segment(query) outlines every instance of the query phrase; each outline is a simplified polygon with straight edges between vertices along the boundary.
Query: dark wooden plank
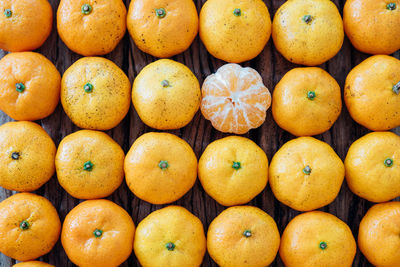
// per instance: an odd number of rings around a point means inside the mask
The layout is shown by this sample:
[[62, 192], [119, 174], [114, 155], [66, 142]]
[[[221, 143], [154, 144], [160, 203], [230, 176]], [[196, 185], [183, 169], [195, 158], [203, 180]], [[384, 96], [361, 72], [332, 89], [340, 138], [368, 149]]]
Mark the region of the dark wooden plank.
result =
[[[276, 51], [271, 40], [260, 55], [255, 59], [242, 65], [253, 67], [259, 71], [266, 85], [272, 93], [274, 87], [286, 72], [297, 66], [287, 61]], [[343, 160], [351, 143], [369, 131], [360, 126], [353, 121], [344, 107], [340, 117], [330, 131], [316, 137], [331, 145]], [[334, 214], [349, 224], [355, 236], [357, 236], [359, 221], [372, 204], [353, 195], [344, 183], [337, 199], [330, 205], [321, 209]], [[142, 68], [157, 59], [140, 51], [134, 44], [127, 34], [115, 51], [106, 56], [123, 69], [132, 82]], [[217, 131], [198, 112], [192, 122], [186, 127], [180, 130], [170, 131], [186, 140], [193, 148], [198, 158], [209, 143], [227, 135]], [[216, 59], [209, 55], [198, 36], [189, 50], [172, 58], [187, 65], [202, 83], [206, 76], [216, 71], [224, 62]], [[211, 221], [224, 209], [205, 193], [198, 181], [192, 190], [174, 204], [181, 205], [188, 209], [201, 219], [206, 231]], [[263, 148], [270, 161], [276, 151], [286, 142], [294, 137], [281, 129], [274, 123], [270, 109], [266, 121], [260, 128], [256, 129], [245, 135], [253, 140]], [[353, 67], [368, 56], [355, 50], [346, 38], [342, 49], [339, 54], [321, 67], [327, 70], [339, 83], [343, 87], [346, 75]], [[153, 130], [142, 123], [132, 106], [129, 114], [116, 128], [106, 132], [127, 152], [134, 141], [142, 134]], [[74, 62], [81, 57], [68, 49], [58, 37], [54, 20], [54, 28], [50, 37], [38, 51], [50, 59], [62, 73]], [[124, 207], [132, 216], [135, 224], [139, 222], [151, 212], [167, 205], [151, 205], [135, 197], [124, 183], [109, 199]], [[299, 213], [278, 202], [274, 197], [268, 185], [265, 190], [250, 203], [263, 209], [276, 219], [281, 234], [291, 219]], [[57, 209], [62, 221], [71, 209], [80, 202], [67, 194], [58, 183], [55, 176], [49, 182], [35, 193], [45, 196], [52, 202]], [[60, 105], [51, 116], [39, 122], [58, 145], [62, 138], [78, 129], [65, 114]], [[68, 259], [59, 241], [53, 251], [40, 259], [57, 266], [74, 266]], [[271, 17], [285, 0], [264, 0], [270, 11]], [[10, 267], [16, 262], [0, 253], [0, 267]], [[371, 266], [362, 255], [358, 252], [353, 266]], [[133, 253], [130, 259], [121, 266], [140, 266]], [[0, 201], [15, 193], [4, 189], [0, 188]], [[207, 254], [202, 266], [217, 266]], [[12, 120], [0, 111], [0, 124]], [[55, 15], [59, 0], [50, 0]], [[345, 0], [333, 0], [341, 11]], [[206, 0], [196, 0], [196, 5], [199, 11]], [[284, 266], [278, 256], [272, 266]], [[5, 52], [0, 50], [0, 58], [4, 56]], [[400, 128], [393, 130], [400, 135]], [[126, 0], [125, 5], [129, 6], [130, 0]], [[394, 55], [399, 58], [400, 52]]]

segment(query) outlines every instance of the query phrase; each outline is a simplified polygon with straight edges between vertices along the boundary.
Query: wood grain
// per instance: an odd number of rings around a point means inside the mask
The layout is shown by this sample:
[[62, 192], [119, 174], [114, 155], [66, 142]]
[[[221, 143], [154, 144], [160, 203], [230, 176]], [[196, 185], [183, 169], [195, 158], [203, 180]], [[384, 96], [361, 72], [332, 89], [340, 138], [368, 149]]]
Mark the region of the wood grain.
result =
[[[330, 205], [321, 209], [337, 216], [348, 224], [357, 238], [359, 221], [372, 204], [352, 194], [344, 183], [337, 199]], [[330, 131], [316, 137], [331, 145], [343, 160], [351, 143], [369, 131], [353, 121], [344, 107], [340, 117]], [[262, 75], [264, 82], [271, 92], [276, 84], [286, 72], [296, 66], [286, 61], [275, 49], [270, 41], [260, 55], [252, 61], [242, 64], [255, 68]], [[143, 67], [157, 59], [140, 51], [134, 44], [127, 34], [117, 48], [106, 57], [113, 61], [125, 71], [132, 82]], [[188, 126], [180, 130], [170, 131], [186, 140], [193, 148], [198, 158], [209, 143], [227, 135], [217, 131], [198, 113]], [[188, 209], [201, 219], [206, 230], [211, 221], [224, 209], [205, 193], [198, 181], [192, 190], [174, 204], [180, 205]], [[173, 58], [187, 65], [202, 83], [206, 76], [212, 73], [225, 63], [210, 56], [197, 36], [189, 50]], [[270, 160], [276, 151], [286, 142], [294, 137], [278, 127], [272, 118], [271, 112], [268, 111], [266, 122], [260, 127], [245, 135], [253, 140], [263, 148]], [[328, 62], [320, 66], [331, 74], [338, 81], [342, 88], [347, 74], [353, 67], [365, 59], [368, 55], [356, 51], [346, 39], [340, 53]], [[106, 132], [127, 151], [134, 140], [144, 133], [153, 130], [142, 123], [132, 106], [129, 114], [116, 128]], [[52, 35], [38, 51], [50, 59], [62, 73], [81, 56], [70, 51], [58, 37], [54, 20]], [[136, 225], [151, 212], [166, 205], [152, 205], [136, 198], [124, 183], [109, 199], [124, 207], [131, 215]], [[299, 213], [278, 202], [273, 196], [268, 185], [267, 189], [248, 204], [260, 207], [275, 218], [281, 233], [289, 221]], [[58, 183], [55, 176], [50, 181], [35, 193], [42, 195], [49, 199], [57, 209], [62, 221], [70, 210], [80, 202], [67, 194]], [[79, 129], [70, 121], [60, 105], [51, 116], [39, 122], [58, 145], [62, 138]], [[56, 266], [74, 266], [68, 259], [59, 241], [53, 251], [40, 259]], [[264, 0], [273, 15], [285, 0]], [[371, 266], [359, 251], [352, 266]], [[10, 267], [16, 262], [0, 253], [0, 267]], [[140, 266], [133, 253], [130, 258], [121, 266]], [[0, 188], [0, 201], [15, 193], [4, 189]], [[204, 259], [203, 266], [217, 266], [207, 254]], [[8, 116], [0, 111], [0, 125], [11, 120]], [[341, 12], [344, 4], [345, 0], [333, 0]], [[50, 0], [55, 15], [59, 0]], [[278, 256], [272, 266], [284, 266]], [[199, 11], [205, 0], [196, 0], [196, 4]], [[6, 52], [0, 50], [0, 58], [4, 56]], [[130, 0], [126, 0], [125, 3], [128, 8]], [[394, 55], [399, 58], [400, 52]], [[399, 128], [395, 132], [400, 133]]]

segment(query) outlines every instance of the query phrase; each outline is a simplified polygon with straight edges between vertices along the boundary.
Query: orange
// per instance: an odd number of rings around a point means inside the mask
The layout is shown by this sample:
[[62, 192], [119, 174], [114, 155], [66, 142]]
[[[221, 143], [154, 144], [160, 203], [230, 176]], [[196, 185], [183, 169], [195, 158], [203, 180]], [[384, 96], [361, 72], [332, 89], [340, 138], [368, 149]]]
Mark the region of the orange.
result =
[[167, 59], [163, 59], [152, 63], [143, 68], [134, 81], [132, 92], [132, 101], [137, 112], [142, 121], [147, 125], [153, 128], [162, 130], [177, 129], [186, 126], [193, 118], [200, 106], [201, 96], [200, 86], [198, 80], [188, 67], [178, 62]]
[[252, 206], [238, 206], [226, 209], [215, 218], [211, 223], [208, 230], [207, 239], [207, 248], [210, 255], [217, 264], [222, 267], [262, 267], [269, 266], [275, 258], [279, 248], [280, 240], [280, 235], [276, 224], [272, 217], [260, 209]]
[[200, 37], [206, 48], [211, 55], [222, 60], [233, 63], [239, 63], [253, 59], [262, 52], [270, 37], [271, 33], [271, 21], [268, 9], [262, 0], [207, 0], [203, 6], [200, 13]]
[[178, 267], [184, 266], [187, 267], [197, 267], [201, 265], [206, 249], [206, 240], [202, 224], [199, 219], [184, 208], [177, 206], [170, 206], [153, 212], [140, 222], [137, 228], [134, 244], [134, 249], [136, 256], [143, 267], [161, 266]]
[[301, 137], [290, 141], [283, 145], [274, 156], [271, 162], [269, 172], [270, 186], [276, 198], [284, 204], [296, 210], [303, 211], [308, 211], [320, 208], [329, 204], [337, 197], [344, 179], [345, 172], [343, 163], [333, 149], [326, 143], [311, 137]]
[[313, 266], [336, 267], [351, 267], [356, 253], [356, 243], [349, 227], [342, 221], [333, 215], [319, 211], [314, 211], [301, 214], [291, 220], [284, 231], [281, 240], [280, 251], [280, 256], [286, 267]]
[[26, 261], [33, 260], [45, 254], [49, 253], [58, 240], [60, 233], [61, 223], [56, 210], [50, 202], [44, 197], [29, 193], [20, 193], [12, 196], [4, 200], [0, 203], [0, 252], [7, 256], [15, 259], [19, 261]]
[[355, 141], [350, 147], [345, 160], [346, 176], [347, 183], [349, 187], [355, 194], [372, 202], [385, 202], [400, 196], [400, 136], [390, 132], [374, 132], [366, 135]]
[[76, 198], [83, 199], [94, 199], [107, 197], [111, 194], [119, 187], [123, 180], [124, 176], [123, 164], [125, 155], [122, 149], [113, 139], [103, 132], [88, 130], [81, 130], [67, 136], [60, 142], [55, 160], [58, 180], [61, 186], [71, 195]]
[[373, 131], [385, 131], [400, 126], [400, 118], [398, 108], [400, 105], [400, 60], [386, 55], [376, 55], [365, 60], [351, 70], [346, 79], [344, 91], [344, 100], [351, 116], [356, 122]]
[[199, 160], [198, 175], [204, 190], [214, 199], [223, 206], [230, 206], [244, 204], [250, 201], [257, 195], [263, 191], [268, 181], [268, 159], [265, 153], [259, 146], [249, 139], [237, 136], [231, 136], [214, 141], [208, 145]]
[[43, 262], [35, 261], [30, 261], [28, 262], [23, 262], [13, 265], [13, 267], [54, 267], [54, 265], [51, 265]]
[[0, 16], [0, 49], [12, 52], [30, 51], [39, 48], [43, 44], [50, 34], [52, 27], [53, 14], [51, 4], [46, 0], [37, 0], [33, 1], [21, 0], [2, 0], [0, 3], [0, 9], [2, 13]]
[[320, 134], [330, 129], [339, 116], [342, 108], [341, 91], [340, 87], [334, 78], [321, 68], [310, 67], [308, 68], [295, 68], [286, 73], [274, 89], [272, 101], [272, 113], [275, 120], [280, 127], [294, 135], [299, 136], [310, 136]]
[[129, 32], [137, 47], [141, 50], [156, 57], [163, 58], [167, 58], [181, 53], [188, 49], [198, 32], [198, 16], [195, 4], [192, 0], [133, 0], [130, 4], [127, 19], [127, 24]]
[[371, 264], [378, 267], [400, 267], [400, 256], [399, 252], [400, 248], [400, 202], [387, 202], [389, 203], [378, 204], [371, 207], [362, 220], [359, 227], [358, 242], [361, 251]]
[[343, 10], [343, 19], [345, 32], [355, 48], [363, 52], [371, 54], [391, 54], [400, 49], [400, 27], [400, 0], [347, 0]]
[[51, 138], [42, 127], [35, 123], [23, 121], [24, 122], [9, 122], [0, 126], [0, 186], [8, 190], [21, 191], [33, 191], [38, 189], [52, 177], [55, 171], [54, 161], [56, 152], [56, 146]]
[[66, 113], [70, 118], [78, 127], [82, 128], [98, 130], [108, 130], [118, 125], [128, 112], [130, 105], [130, 83], [128, 78], [122, 70], [110, 60], [99, 57], [88, 57], [79, 59], [66, 70], [63, 76], [61, 86], [61, 102]]
[[284, 3], [277, 11], [274, 17], [272, 28], [272, 36], [276, 49], [289, 61], [298, 64], [310, 66], [320, 65], [333, 57], [338, 53], [342, 46], [344, 38], [344, 32], [342, 19], [336, 6], [331, 0], [291, 0]]
[[61, 236], [62, 245], [69, 259], [75, 264], [82, 267], [96, 266], [101, 267], [115, 267], [120, 265], [129, 257], [132, 252], [132, 248], [135, 231], [135, 227], [132, 219], [126, 211], [116, 204], [108, 200], [100, 199], [102, 200], [90, 200], [82, 202], [68, 213], [64, 221]]
[[126, 31], [126, 8], [122, 0], [61, 0], [57, 12], [57, 27], [59, 35], [68, 48], [77, 53], [86, 56], [94, 56], [107, 54], [114, 50], [123, 37]]
[[43, 119], [53, 113], [58, 104], [60, 96], [60, 84], [61, 78], [60, 74], [52, 62], [42, 55], [34, 52], [20, 52], [18, 53], [12, 53], [7, 55], [0, 60], [0, 109], [13, 119], [18, 120], [29, 120], [31, 121]]
[[202, 86], [202, 93], [201, 112], [206, 119], [211, 121], [212, 124], [218, 131], [239, 134], [247, 133], [250, 129], [257, 128], [262, 125], [266, 117], [266, 112], [271, 104], [271, 95], [268, 89], [264, 85], [261, 77], [257, 71], [249, 67], [242, 68], [239, 64], [226, 64], [218, 69], [216, 73], [211, 75], [206, 78]]
[[124, 166], [127, 184], [130, 189], [137, 197], [153, 204], [166, 204], [178, 200], [192, 188], [197, 178], [197, 159], [192, 149], [188, 143], [182, 139], [172, 134], [166, 133], [146, 133], [138, 138], [132, 146], [126, 156]]

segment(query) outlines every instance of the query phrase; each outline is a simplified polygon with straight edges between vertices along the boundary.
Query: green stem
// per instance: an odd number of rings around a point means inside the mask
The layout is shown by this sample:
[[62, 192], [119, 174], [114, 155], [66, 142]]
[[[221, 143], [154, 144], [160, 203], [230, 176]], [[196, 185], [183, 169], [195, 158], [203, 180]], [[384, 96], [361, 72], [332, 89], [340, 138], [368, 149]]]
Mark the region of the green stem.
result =
[[14, 152], [11, 154], [11, 158], [14, 160], [18, 160], [20, 157], [20, 153], [18, 152]]
[[83, 169], [86, 171], [92, 171], [93, 169], [94, 164], [90, 161], [88, 161], [84, 163], [84, 165]]
[[164, 18], [166, 15], [166, 10], [163, 8], [157, 8], [159, 9], [155, 9], [156, 16], [159, 18]]
[[94, 87], [91, 83], [88, 83], [84, 85], [84, 90], [86, 93], [90, 93], [92, 92]]
[[394, 162], [393, 163], [393, 159], [389, 158], [387, 158], [386, 160], [385, 158], [384, 165], [387, 167], [392, 167]]
[[322, 242], [321, 241], [319, 245], [320, 249], [325, 250], [327, 247], [327, 243], [323, 241]]
[[232, 167], [233, 168], [236, 170], [242, 169], [241, 168], [241, 163], [239, 162], [235, 162], [234, 160]]
[[161, 85], [165, 88], [169, 87], [170, 85], [169, 81], [167, 80], [163, 80], [161, 83]]
[[168, 161], [161, 160], [158, 165], [161, 170], [166, 170], [169, 166], [169, 165]]
[[98, 238], [102, 236], [103, 232], [103, 231], [99, 229], [95, 229], [93, 233], [96, 238]]
[[303, 169], [303, 173], [307, 175], [310, 175], [312, 170], [310, 166], [308, 165]]
[[251, 230], [246, 230], [243, 232], [243, 236], [245, 236], [247, 238], [252, 236], [252, 234]]
[[24, 230], [28, 230], [30, 226], [29, 222], [25, 220], [23, 220], [20, 224], [20, 229]]
[[233, 12], [234, 15], [238, 17], [241, 16], [241, 9], [239, 8], [235, 8]]
[[164, 246], [166, 247], [168, 251], [173, 251], [175, 248], [176, 247], [174, 243], [170, 242], [169, 242]]
[[17, 92], [22, 93], [26, 88], [24, 84], [22, 83], [18, 83], [14, 86], [16, 86], [16, 91], [19, 91]]
[[302, 19], [305, 23], [310, 24], [312, 22], [313, 18], [311, 15], [304, 15]]
[[4, 11], [4, 15], [8, 18], [10, 18], [12, 16], [12, 12], [11, 9], [5, 9]]
[[307, 98], [310, 100], [314, 100], [316, 96], [316, 95], [315, 91], [308, 91], [307, 94]]
[[91, 13], [93, 8], [92, 7], [90, 4], [84, 4], [83, 6], [82, 4], [81, 11], [84, 15], [87, 15]]
[[396, 3], [392, 2], [393, 3], [388, 3], [386, 7], [387, 9], [392, 11], [396, 9], [397, 6]]

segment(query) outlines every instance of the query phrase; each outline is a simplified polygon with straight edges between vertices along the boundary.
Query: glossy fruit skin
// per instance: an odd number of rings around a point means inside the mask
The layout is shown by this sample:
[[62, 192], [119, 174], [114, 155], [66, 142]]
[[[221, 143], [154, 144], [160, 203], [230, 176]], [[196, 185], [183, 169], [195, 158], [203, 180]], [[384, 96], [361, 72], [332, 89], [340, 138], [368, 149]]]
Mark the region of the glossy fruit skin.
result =
[[351, 70], [346, 79], [344, 91], [344, 100], [351, 116], [356, 122], [369, 129], [375, 131], [385, 131], [400, 126], [400, 118], [398, 108], [400, 104], [400, 94], [396, 94], [393, 90], [393, 87], [400, 82], [400, 60], [390, 56], [382, 55], [378, 55], [369, 57]]
[[[220, 204], [226, 206], [233, 206], [247, 203], [264, 190], [268, 180], [268, 159], [264, 151], [256, 144], [248, 138], [236, 136], [231, 136], [214, 141], [208, 145], [199, 160], [198, 175], [201, 183], [205, 191]], [[239, 168], [234, 168], [234, 163], [239, 163]]]
[[[169, 206], [153, 212], [141, 221], [138, 225], [134, 242], [134, 251], [142, 267], [163, 266], [178, 267], [182, 266], [189, 267], [197, 267], [201, 265], [206, 249], [206, 239], [201, 221], [195, 216], [183, 207], [177, 206]], [[172, 242], [175, 246], [173, 250], [168, 250], [165, 245]]]
[[[339, 116], [342, 108], [341, 91], [340, 86], [332, 76], [323, 69], [314, 67], [306, 68], [295, 68], [286, 73], [276, 86], [273, 93], [272, 112], [275, 120], [280, 127], [294, 135], [299, 136], [311, 136], [323, 133], [330, 129]], [[315, 93], [313, 98], [308, 96], [309, 93]]]
[[[101, 199], [99, 200], [88, 200], [81, 203], [71, 210], [67, 215], [64, 222], [61, 235], [61, 239], [62, 245], [69, 259], [75, 264], [82, 267], [96, 266], [101, 267], [116, 267], [123, 263], [131, 255], [135, 230], [135, 226], [129, 214], [122, 208], [109, 200]], [[100, 237], [95, 237], [94, 232], [97, 228], [103, 232]]]
[[400, 267], [400, 256], [398, 252], [400, 248], [400, 202], [387, 202], [389, 203], [376, 204], [370, 208], [360, 223], [358, 238], [358, 244], [361, 251], [371, 264], [378, 267]]
[[[199, 82], [191, 70], [181, 63], [167, 59], [162, 59], [148, 65], [139, 73], [134, 82], [132, 92], [132, 100], [135, 108], [139, 116], [144, 123], [149, 126], [156, 129], [163, 130], [179, 129], [187, 125], [193, 118], [200, 106], [201, 94]], [[164, 81], [168, 82], [163, 86]]]
[[38, 261], [31, 261], [27, 262], [21, 262], [14, 265], [12, 266], [15, 267], [54, 267], [56, 266], [52, 265], [42, 262]]
[[[122, 120], [128, 112], [130, 105], [130, 96], [131, 92], [129, 79], [121, 69], [111, 61], [107, 59], [99, 57], [86, 57], [80, 59], [70, 66], [65, 72], [62, 78], [61, 87], [61, 102], [65, 111], [68, 116], [78, 127], [87, 129], [98, 130], [108, 130], [117, 126]], [[83, 88], [89, 83], [93, 86], [92, 91], [87, 93]]]
[[[337, 197], [344, 179], [345, 172], [343, 163], [333, 149], [326, 143], [311, 137], [301, 137], [290, 141], [283, 145], [274, 156], [271, 162], [269, 173], [269, 179], [271, 188], [276, 198], [284, 204], [298, 211], [308, 211], [320, 208], [329, 204]], [[307, 165], [312, 169], [309, 175], [304, 172]]]
[[205, 80], [202, 86], [202, 93], [201, 112], [206, 119], [211, 121], [213, 127], [222, 132], [238, 134], [245, 134], [251, 129], [260, 127], [264, 122], [266, 118], [266, 112], [271, 104], [271, 95], [268, 89], [264, 84], [261, 75], [255, 70], [249, 67], [242, 67], [238, 64], [230, 63], [219, 68], [216, 73], [209, 75]]
[[[125, 156], [124, 152], [120, 146], [113, 139], [103, 132], [88, 130], [81, 130], [66, 136], [59, 145], [55, 161], [56, 163], [57, 177], [60, 184], [69, 194], [78, 199], [95, 199], [107, 197], [115, 191], [122, 183], [124, 176], [123, 164]], [[94, 164], [90, 169], [84, 167], [87, 162]]]
[[[26, 192], [37, 190], [51, 178], [55, 171], [54, 161], [56, 152], [56, 146], [51, 138], [41, 126], [32, 122], [23, 121], [19, 122], [9, 122], [0, 126], [0, 186], [6, 189], [10, 190]], [[17, 159], [13, 159], [13, 153], [18, 153]]]
[[[351, 267], [356, 253], [356, 243], [349, 227], [342, 221], [333, 215], [319, 211], [313, 211], [298, 215], [290, 221], [283, 233], [281, 239], [280, 251], [280, 256], [286, 267], [318, 266], [331, 267]], [[328, 246], [324, 249], [320, 248], [322, 241]]]
[[[33, 1], [19, 0], [2, 0], [0, 3], [0, 49], [1, 49], [11, 52], [31, 51], [41, 47], [51, 33], [53, 16], [52, 8], [48, 0], [37, 0]], [[5, 16], [3, 12], [8, 9], [13, 13], [10, 17]]]
[[[94, 1], [80, 0], [61, 0], [57, 12], [57, 24], [58, 34], [68, 48], [77, 53], [84, 56], [96, 56], [108, 54], [115, 49], [125, 34], [126, 30], [126, 8], [122, 0], [98, 0]], [[84, 14], [82, 11], [83, 4], [91, 4], [92, 9], [89, 14]]]
[[[53, 113], [59, 102], [61, 77], [54, 64], [41, 54], [33, 52], [18, 52], [5, 55], [0, 61], [0, 109], [15, 120], [27, 120], [31, 121], [43, 119]], [[22, 92], [16, 91], [16, 84], [23, 83], [25, 88]]]
[[[197, 159], [190, 145], [182, 139], [172, 134], [151, 132], [140, 136], [134, 143], [126, 156], [124, 166], [127, 185], [134, 194], [141, 199], [154, 204], [163, 204], [170, 203], [179, 199], [193, 187], [197, 177]], [[167, 165], [165, 169], [161, 168], [160, 163], [166, 161]]]
[[[61, 223], [56, 210], [50, 202], [46, 198], [30, 193], [20, 193], [11, 196], [0, 203], [0, 251], [5, 255], [20, 261], [27, 261], [35, 259], [50, 252], [53, 247], [56, 243], [60, 235]], [[25, 230], [21, 230], [20, 225], [23, 221], [27, 221], [29, 225], [29, 229]]]
[[[273, 218], [259, 208], [248, 206], [237, 206], [228, 208], [219, 214], [211, 223], [208, 230], [207, 239], [207, 248], [210, 255], [217, 264], [222, 267], [262, 267], [269, 266], [275, 258], [279, 248], [280, 240], [280, 235], [276, 224]], [[247, 237], [244, 235], [245, 231], [250, 231], [251, 236]]]
[[[374, 132], [366, 135], [355, 141], [350, 147], [345, 160], [346, 176], [346, 180], [349, 187], [353, 193], [372, 202], [385, 202], [400, 196], [400, 137], [392, 132]], [[385, 159], [392, 159], [394, 164], [390, 167], [385, 166]]]
[[[272, 28], [272, 36], [276, 49], [289, 61], [298, 64], [309, 66], [314, 66], [319, 65], [327, 61], [333, 57], [338, 53], [342, 46], [344, 38], [343, 22], [339, 12], [334, 3], [329, 0], [292, 0], [284, 3], [277, 11], [274, 17]], [[307, 23], [303, 18], [310, 14], [312, 18], [311, 22]]]
[[[347, 0], [343, 10], [343, 19], [345, 31], [353, 46], [357, 49], [365, 53], [374, 54], [391, 54], [400, 49], [400, 29], [398, 25], [400, 25], [400, 0]], [[391, 10], [386, 7], [390, 3], [396, 3], [396, 10]]]
[[[127, 25], [129, 32], [137, 47], [141, 50], [156, 57], [163, 58], [168, 58], [181, 53], [187, 50], [197, 35], [199, 26], [197, 10], [193, 0], [133, 0], [130, 4], [127, 19]], [[166, 15], [161, 18], [156, 15], [156, 9], [164, 8]]]
[[[209, 0], [204, 3], [200, 13], [200, 36], [203, 43], [210, 54], [219, 59], [232, 63], [239, 63], [253, 59], [262, 52], [270, 37], [271, 33], [271, 21], [268, 9], [262, 0]], [[240, 9], [240, 15], [234, 15], [235, 9]]]

